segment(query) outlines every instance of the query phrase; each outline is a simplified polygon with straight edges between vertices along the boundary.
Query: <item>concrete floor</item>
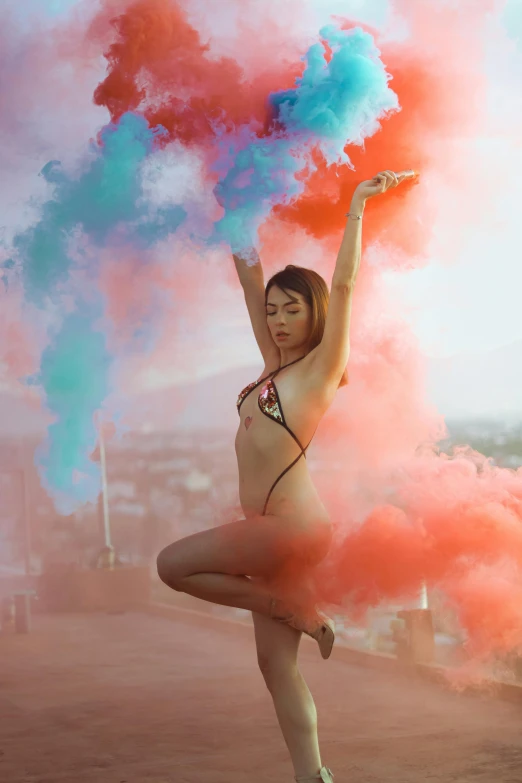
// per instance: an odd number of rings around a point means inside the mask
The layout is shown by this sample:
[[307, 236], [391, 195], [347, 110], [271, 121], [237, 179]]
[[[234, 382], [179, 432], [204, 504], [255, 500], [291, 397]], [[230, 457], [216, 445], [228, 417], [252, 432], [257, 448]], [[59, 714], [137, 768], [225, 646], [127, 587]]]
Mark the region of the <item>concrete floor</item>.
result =
[[[253, 636], [228, 626], [216, 627], [203, 614], [197, 624], [134, 613], [115, 615], [36, 615], [31, 635], [0, 635], [0, 781], [7, 783], [148, 783], [292, 783], [293, 773], [289, 757], [278, 728], [272, 704], [257, 667]], [[521, 706], [483, 697], [460, 696], [428, 682], [409, 680], [402, 675], [359, 667], [335, 658], [323, 662], [313, 642], [301, 645], [301, 668], [314, 695], [318, 709], [323, 762], [333, 770], [336, 783], [411, 783], [446, 781], [453, 783], [522, 783]]]

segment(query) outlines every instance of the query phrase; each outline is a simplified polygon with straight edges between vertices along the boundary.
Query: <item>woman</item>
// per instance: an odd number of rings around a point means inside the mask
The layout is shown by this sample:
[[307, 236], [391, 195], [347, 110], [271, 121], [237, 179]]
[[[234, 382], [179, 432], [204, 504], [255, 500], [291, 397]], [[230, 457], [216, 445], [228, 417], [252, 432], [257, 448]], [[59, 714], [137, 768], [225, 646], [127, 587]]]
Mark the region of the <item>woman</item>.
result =
[[245, 519], [186, 537], [164, 548], [157, 558], [158, 576], [173, 589], [219, 604], [252, 611], [259, 665], [274, 702], [277, 717], [292, 760], [296, 781], [333, 781], [332, 772], [322, 765], [318, 743], [316, 707], [298, 667], [297, 657], [302, 631], [317, 640], [323, 658], [329, 657], [334, 639], [334, 623], [315, 609], [309, 610], [307, 583], [313, 568], [327, 555], [332, 533], [330, 520], [310, 478], [304, 453], [339, 386], [347, 382], [345, 370], [349, 354], [349, 328], [353, 290], [360, 262], [362, 217], [366, 200], [398, 185], [410, 172], [395, 173], [387, 170], [358, 185], [353, 195], [345, 231], [333, 275], [330, 298], [324, 280], [313, 271], [290, 266], [270, 279], [265, 290], [260, 262], [249, 267], [242, 256], [234, 256], [255, 336], [266, 365], [261, 378], [242, 391], [237, 402], [240, 420], [236, 441], [241, 505]]

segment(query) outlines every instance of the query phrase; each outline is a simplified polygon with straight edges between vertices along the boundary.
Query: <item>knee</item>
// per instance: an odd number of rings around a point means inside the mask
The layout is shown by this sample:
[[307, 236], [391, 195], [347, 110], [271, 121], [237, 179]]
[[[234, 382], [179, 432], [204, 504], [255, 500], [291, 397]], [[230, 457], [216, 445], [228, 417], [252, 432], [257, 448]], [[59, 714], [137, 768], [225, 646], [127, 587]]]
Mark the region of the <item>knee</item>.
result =
[[157, 572], [160, 579], [171, 588], [177, 591], [182, 591], [182, 585], [183, 573], [181, 567], [176, 558], [170, 545], [159, 552], [156, 560]]
[[269, 691], [277, 689], [279, 685], [291, 678], [297, 677], [298, 671], [297, 662], [285, 656], [264, 654], [260, 653], [257, 658], [259, 668]]

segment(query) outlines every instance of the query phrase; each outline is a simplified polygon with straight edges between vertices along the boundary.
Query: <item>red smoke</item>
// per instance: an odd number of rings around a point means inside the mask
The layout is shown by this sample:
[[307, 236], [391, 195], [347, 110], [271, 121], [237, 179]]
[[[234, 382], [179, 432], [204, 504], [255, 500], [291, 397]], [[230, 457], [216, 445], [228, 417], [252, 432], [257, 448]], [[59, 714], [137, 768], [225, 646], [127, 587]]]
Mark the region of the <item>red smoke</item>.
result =
[[139, 0], [133, 3], [108, 2], [90, 26], [89, 38], [104, 40], [109, 25], [114, 28], [116, 40], [107, 47], [105, 55], [109, 64], [109, 74], [95, 91], [94, 99], [97, 104], [107, 106], [114, 121], [124, 112], [138, 110], [143, 113], [151, 126], [162, 124], [169, 132], [168, 141], [176, 139], [188, 145], [203, 145], [212, 141], [214, 134], [212, 124], [216, 123], [230, 129], [237, 125], [249, 123], [260, 126], [266, 122], [267, 97], [271, 91], [289, 85], [303, 66], [291, 67], [280, 63], [247, 82], [240, 66], [233, 58], [212, 57], [208, 45], [201, 42], [199, 34], [188, 22], [185, 11], [173, 0]]

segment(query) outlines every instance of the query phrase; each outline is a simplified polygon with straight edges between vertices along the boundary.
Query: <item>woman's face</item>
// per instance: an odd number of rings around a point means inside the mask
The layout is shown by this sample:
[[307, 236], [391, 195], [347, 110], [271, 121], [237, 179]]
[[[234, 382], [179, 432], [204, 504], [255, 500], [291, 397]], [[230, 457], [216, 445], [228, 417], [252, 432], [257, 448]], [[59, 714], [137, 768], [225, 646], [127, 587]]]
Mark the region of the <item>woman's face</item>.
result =
[[[284, 353], [305, 346], [310, 335], [312, 319], [311, 308], [300, 294], [287, 288], [288, 294], [273, 284], [268, 293], [266, 310], [268, 327], [275, 343]], [[279, 335], [280, 332], [285, 334]]]

